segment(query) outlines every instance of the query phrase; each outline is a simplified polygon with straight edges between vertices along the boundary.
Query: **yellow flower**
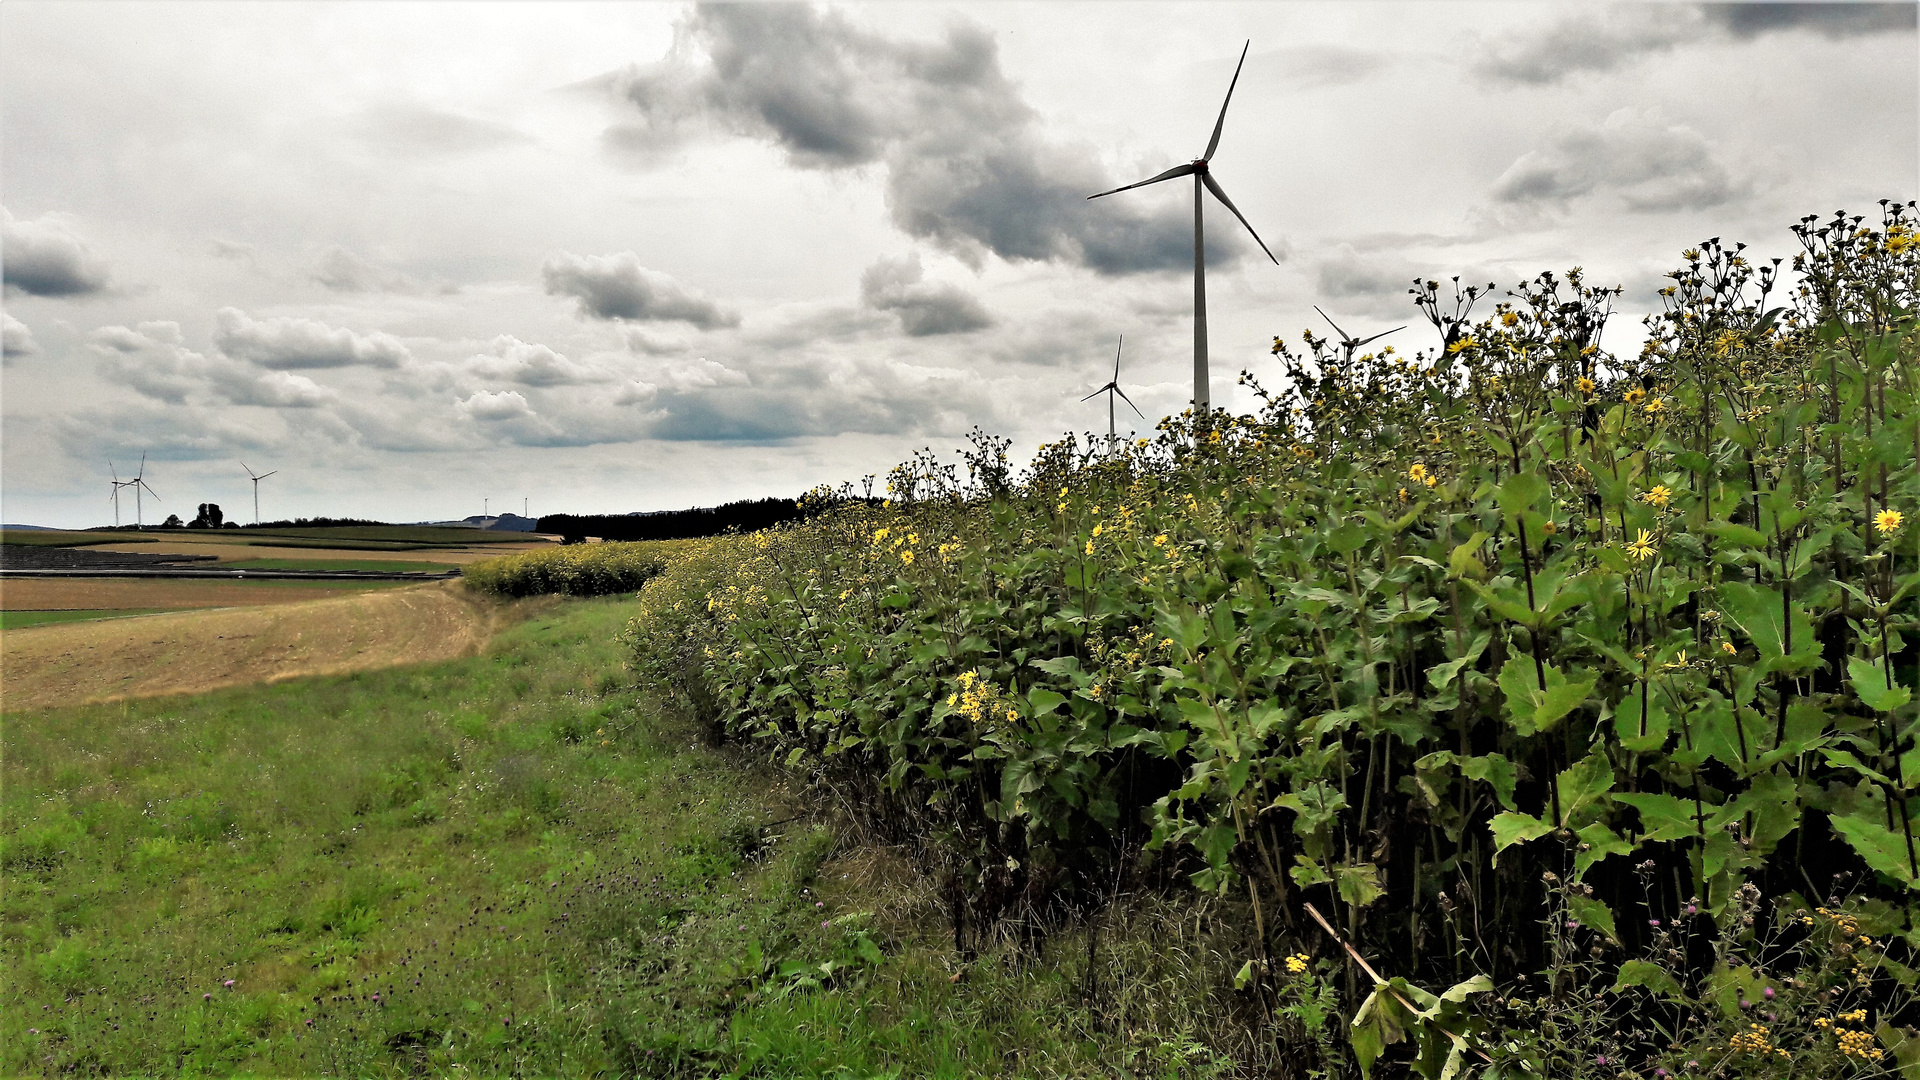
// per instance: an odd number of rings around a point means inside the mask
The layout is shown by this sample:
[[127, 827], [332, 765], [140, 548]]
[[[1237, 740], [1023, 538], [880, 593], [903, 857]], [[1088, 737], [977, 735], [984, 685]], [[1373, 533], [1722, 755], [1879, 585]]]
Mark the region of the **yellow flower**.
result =
[[1516, 325], [1519, 321], [1519, 317], [1514, 311], [1506, 311], [1501, 314], [1501, 321], [1504, 326], [1511, 327]]
[[1628, 405], [1637, 405], [1646, 398], [1646, 393], [1642, 388], [1635, 387], [1626, 392], [1624, 399]]
[[900, 557], [903, 565], [911, 566], [915, 559], [915, 552], [910, 548], [900, 552]]
[[1093, 537], [1097, 537], [1101, 535], [1103, 531], [1103, 525], [1097, 523], [1093, 528], [1091, 534]]
[[1652, 542], [1652, 535], [1648, 530], [1640, 529], [1636, 540], [1628, 546], [1627, 553], [1637, 560], [1644, 560], [1652, 558], [1656, 553], [1656, 549]]
[[1428, 470], [1424, 463], [1416, 462], [1408, 470], [1408, 476], [1412, 479], [1417, 481], [1425, 478]]
[[1672, 493], [1665, 485], [1657, 485], [1640, 496], [1641, 501], [1659, 508], [1664, 508], [1669, 504]]
[[1576, 386], [1583, 395], [1590, 395], [1595, 391], [1596, 385], [1593, 379], [1583, 376], [1576, 380]]
[[1723, 652], [1729, 655], [1737, 654], [1737, 648], [1730, 642], [1722, 642], [1721, 647]]
[[1398, 489], [1397, 495], [1400, 502], [1404, 502], [1408, 501], [1409, 497], [1408, 489], [1403, 486]]
[[1427, 487], [1432, 488], [1436, 486], [1438, 480], [1437, 475], [1430, 474], [1425, 477], [1424, 482]]
[[1665, 410], [1665, 404], [1662, 398], [1654, 398], [1647, 402], [1645, 408], [1645, 412], [1651, 415], [1656, 415]]
[[1877, 514], [1874, 519], [1875, 528], [1883, 534], [1891, 534], [1898, 531], [1902, 526], [1905, 517], [1897, 510], [1886, 509]]
[[1294, 975], [1301, 975], [1309, 970], [1309, 957], [1305, 954], [1295, 954], [1288, 956], [1285, 960], [1285, 966], [1288, 973]]
[[1470, 336], [1464, 336], [1459, 339], [1447, 347], [1448, 353], [1458, 353], [1473, 347], [1476, 344]]
[[1546, 520], [1543, 525], [1543, 531], [1545, 535], [1550, 536], [1557, 535], [1558, 529], [1557, 523], [1551, 520]]
[[1085, 546], [1084, 553], [1089, 556], [1094, 555], [1094, 544], [1090, 539]]
[[1156, 536], [1153, 541], [1154, 546], [1165, 546], [1169, 541], [1169, 536], [1163, 533]]

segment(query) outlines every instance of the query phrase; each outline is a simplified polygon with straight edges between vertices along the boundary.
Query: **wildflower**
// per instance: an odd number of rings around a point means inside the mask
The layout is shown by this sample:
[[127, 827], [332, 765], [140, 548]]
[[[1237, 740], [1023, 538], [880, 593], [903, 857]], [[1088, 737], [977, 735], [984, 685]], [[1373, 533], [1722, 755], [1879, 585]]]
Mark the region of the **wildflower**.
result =
[[1448, 346], [1447, 351], [1451, 354], [1456, 354], [1473, 347], [1476, 344], [1470, 336], [1463, 336]]
[[1645, 412], [1650, 415], [1656, 415], [1665, 410], [1665, 404], [1662, 398], [1654, 398], [1645, 405]]
[[1627, 549], [1628, 554], [1637, 560], [1644, 560], [1652, 558], [1656, 553], [1656, 549], [1652, 542], [1652, 535], [1648, 530], [1640, 529], [1636, 539]]
[[1519, 320], [1519, 316], [1514, 311], [1506, 311], [1501, 314], [1501, 321], [1504, 326], [1511, 327], [1516, 325]]
[[1436, 487], [1438, 480], [1437, 475], [1429, 473], [1424, 480], [1425, 485], [1429, 488]]
[[1552, 536], [1557, 535], [1558, 529], [1557, 523], [1551, 520], [1546, 520], [1543, 525], [1543, 531], [1546, 536]]
[[1877, 514], [1874, 519], [1875, 527], [1884, 535], [1889, 535], [1900, 530], [1904, 521], [1904, 517], [1898, 510], [1886, 509]]
[[1417, 481], [1424, 480], [1428, 473], [1427, 467], [1421, 462], [1416, 462], [1408, 468], [1408, 476], [1412, 479]]
[[1657, 508], [1664, 508], [1669, 504], [1672, 494], [1671, 490], [1663, 485], [1657, 485], [1640, 495], [1640, 500]]
[[1156, 536], [1153, 541], [1154, 546], [1158, 547], [1162, 547], [1168, 544], [1169, 538], [1167, 534], [1162, 533]]
[[1284, 962], [1287, 972], [1292, 975], [1301, 975], [1309, 970], [1309, 959], [1306, 954], [1296, 954], [1286, 957]]
[[1723, 652], [1729, 655], [1734, 655], [1737, 651], [1736, 647], [1730, 642], [1722, 642], [1721, 647]]
[[1681, 670], [1689, 667], [1689, 662], [1687, 654], [1685, 650], [1680, 650], [1673, 661], [1667, 663], [1663, 666], [1669, 670]]
[[911, 566], [915, 559], [915, 554], [913, 550], [909, 548], [900, 552], [900, 558], [903, 564], [907, 566]]
[[1636, 387], [1626, 392], [1624, 399], [1628, 405], [1635, 406], [1645, 399], [1646, 393], [1643, 389]]
[[1103, 531], [1103, 525], [1097, 523], [1092, 529], [1091, 534], [1093, 537], [1097, 537], [1101, 535]]
[[1086, 543], [1084, 551], [1085, 555], [1090, 556], [1094, 554], [1095, 546], [1092, 540], [1090, 540]]
[[1590, 396], [1594, 393], [1596, 386], [1594, 380], [1583, 375], [1576, 380], [1576, 385], [1579, 391], [1584, 395]]

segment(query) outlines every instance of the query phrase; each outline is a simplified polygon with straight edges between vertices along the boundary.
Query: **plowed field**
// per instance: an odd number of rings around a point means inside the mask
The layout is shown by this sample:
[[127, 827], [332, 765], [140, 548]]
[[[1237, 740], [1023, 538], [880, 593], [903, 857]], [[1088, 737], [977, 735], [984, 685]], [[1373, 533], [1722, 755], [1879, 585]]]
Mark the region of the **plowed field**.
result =
[[300, 582], [253, 582], [213, 580], [142, 578], [0, 578], [0, 608], [11, 611], [45, 611], [56, 610], [204, 608], [278, 604], [321, 599], [388, 583], [335, 585]]
[[0, 708], [9, 711], [136, 697], [207, 691], [220, 687], [447, 659], [477, 651], [497, 622], [501, 609], [471, 594], [459, 582], [445, 582], [267, 606], [176, 612], [103, 621], [22, 628], [0, 635]]

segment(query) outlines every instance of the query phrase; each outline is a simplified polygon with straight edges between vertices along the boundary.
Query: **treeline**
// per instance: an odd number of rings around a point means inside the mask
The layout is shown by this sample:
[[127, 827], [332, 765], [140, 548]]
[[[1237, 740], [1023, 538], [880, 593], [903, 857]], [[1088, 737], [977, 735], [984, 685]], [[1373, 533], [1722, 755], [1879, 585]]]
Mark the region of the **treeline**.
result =
[[538, 519], [537, 532], [561, 535], [566, 542], [579, 542], [589, 536], [611, 541], [667, 540], [715, 536], [731, 531], [751, 532], [810, 517], [812, 510], [800, 500], [782, 498], [735, 501], [715, 507], [641, 515], [548, 515]]

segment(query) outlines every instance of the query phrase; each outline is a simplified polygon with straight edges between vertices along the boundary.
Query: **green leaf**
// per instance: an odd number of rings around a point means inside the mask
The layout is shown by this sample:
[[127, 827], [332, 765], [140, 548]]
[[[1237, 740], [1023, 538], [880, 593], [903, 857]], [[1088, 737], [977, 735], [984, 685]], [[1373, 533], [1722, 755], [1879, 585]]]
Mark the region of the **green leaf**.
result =
[[1497, 501], [1502, 513], [1510, 523], [1520, 514], [1531, 509], [1548, 491], [1547, 482], [1535, 472], [1517, 472], [1507, 478], [1499, 490]]
[[[1820, 649], [1804, 606], [1797, 603], [1786, 605], [1778, 591], [1741, 582], [1723, 582], [1714, 590], [1721, 610], [1748, 638], [1759, 652], [1765, 670], [1787, 672], [1803, 670], [1818, 665]], [[1786, 649], [1790, 638], [1792, 652]]]
[[1354, 907], [1366, 907], [1384, 895], [1386, 890], [1381, 880], [1379, 868], [1370, 863], [1337, 866], [1334, 871], [1336, 886], [1340, 896]]
[[1628, 960], [1621, 965], [1612, 991], [1617, 994], [1627, 987], [1638, 986], [1660, 996], [1678, 999], [1684, 996], [1681, 986], [1673, 976], [1663, 968], [1645, 960]]
[[1756, 550], [1764, 550], [1768, 543], [1763, 534], [1748, 526], [1717, 520], [1707, 522], [1703, 527], [1706, 532], [1735, 546]]
[[1855, 693], [1868, 707], [1881, 712], [1892, 712], [1907, 704], [1911, 699], [1911, 691], [1905, 686], [1890, 686], [1883, 668], [1871, 661], [1853, 657], [1848, 663], [1848, 670]]
[[1546, 835], [1553, 830], [1553, 826], [1548, 823], [1530, 815], [1509, 811], [1498, 814], [1490, 821], [1488, 826], [1494, 841], [1493, 865], [1497, 867], [1500, 854], [1508, 847]]
[[1485, 756], [1461, 759], [1459, 763], [1462, 773], [1470, 778], [1488, 783], [1493, 789], [1497, 800], [1502, 807], [1509, 810], [1515, 809], [1513, 795], [1518, 772], [1512, 762], [1502, 755], [1492, 753]]
[[1581, 843], [1575, 854], [1573, 880], [1579, 881], [1593, 864], [1609, 856], [1631, 852], [1632, 846], [1607, 826], [1596, 821], [1577, 831]]
[[[1615, 793], [1612, 797], [1614, 802], [1634, 807], [1639, 813], [1642, 833], [1641, 842], [1673, 841], [1697, 836], [1702, 828], [1695, 818], [1696, 809], [1692, 800], [1665, 794], [1639, 793]], [[1709, 814], [1719, 807], [1709, 804], [1701, 808]]]
[[1067, 700], [1064, 696], [1052, 690], [1037, 686], [1029, 690], [1027, 697], [1034, 716], [1043, 716], [1051, 713]]
[[1835, 814], [1830, 817], [1831, 824], [1871, 868], [1903, 883], [1912, 889], [1920, 889], [1915, 877], [1904, 834], [1889, 830], [1876, 821], [1852, 815]]
[[1658, 696], [1648, 695], [1647, 707], [1643, 710], [1641, 694], [1636, 690], [1623, 699], [1614, 711], [1615, 729], [1621, 746], [1629, 752], [1646, 753], [1660, 750], [1665, 744], [1671, 729], [1671, 718]]
[[1569, 895], [1568, 900], [1569, 912], [1576, 921], [1603, 934], [1611, 941], [1618, 942], [1614, 915], [1610, 907], [1599, 899], [1578, 895]]
[[1476, 530], [1468, 540], [1453, 548], [1449, 557], [1449, 572], [1451, 576], [1459, 578], [1482, 579], [1486, 577], [1486, 568], [1476, 554], [1483, 544], [1490, 538], [1490, 534]]
[[1584, 701], [1598, 678], [1593, 676], [1578, 680], [1571, 680], [1553, 665], [1544, 665], [1545, 685], [1541, 685], [1538, 677], [1541, 667], [1533, 659], [1514, 656], [1502, 666], [1498, 681], [1505, 698], [1508, 716], [1521, 736], [1532, 735], [1550, 728]]
[[1611, 790], [1615, 779], [1611, 763], [1600, 750], [1596, 749], [1591, 755], [1562, 771], [1556, 779], [1562, 816], [1559, 825], [1569, 828], [1580, 812]]

